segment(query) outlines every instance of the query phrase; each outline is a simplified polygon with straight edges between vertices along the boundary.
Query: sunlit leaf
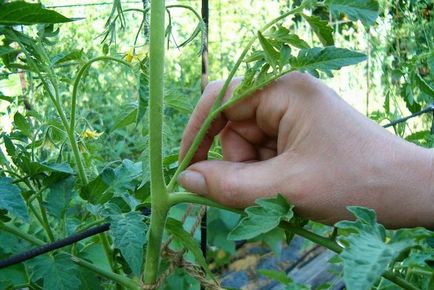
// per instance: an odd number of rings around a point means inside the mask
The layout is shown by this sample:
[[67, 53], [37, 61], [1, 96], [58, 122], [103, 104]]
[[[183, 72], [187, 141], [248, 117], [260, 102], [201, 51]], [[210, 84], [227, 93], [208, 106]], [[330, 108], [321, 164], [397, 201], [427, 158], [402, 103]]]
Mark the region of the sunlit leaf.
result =
[[325, 3], [329, 7], [331, 12], [336, 15], [340, 13], [345, 13], [352, 21], [360, 20], [365, 26], [369, 26], [375, 23], [376, 19], [379, 14], [379, 5], [377, 0], [326, 0]]
[[387, 269], [399, 254], [404, 250], [415, 244], [414, 239], [402, 239], [398, 241], [390, 241], [386, 240], [386, 234], [383, 226], [377, 223], [375, 211], [365, 208], [353, 206], [347, 208], [357, 218], [356, 221], [344, 221], [338, 222], [335, 226], [340, 229], [341, 233], [340, 240], [345, 246], [343, 251], [340, 255], [343, 261], [344, 267], [344, 280], [346, 285], [349, 290], [367, 290], [372, 288], [376, 282]]
[[228, 234], [228, 239], [233, 240], [239, 240], [250, 239], [259, 235], [270, 231], [277, 227], [281, 221], [290, 221], [294, 215], [292, 210], [294, 206], [289, 203], [286, 198], [279, 194], [277, 197], [257, 199], [256, 201], [256, 205], [246, 208], [247, 217], [242, 218], [238, 225]]
[[62, 15], [55, 11], [46, 9], [39, 3], [28, 3], [21, 1], [15, 1], [17, 2], [6, 3], [0, 6], [0, 25], [22, 25], [43, 24], [64, 23], [73, 21], [73, 19], [68, 18]]
[[353, 65], [363, 61], [366, 59], [366, 55], [361, 53], [341, 48], [337, 48], [332, 46], [321, 48], [317, 47], [308, 49], [301, 49], [297, 57], [291, 59], [291, 65], [296, 69], [302, 71], [319, 70], [330, 74], [332, 70], [337, 70], [345, 66]]
[[308, 16], [304, 14], [302, 14], [311, 27], [312, 30], [317, 36], [323, 45], [327, 46], [334, 45], [333, 33], [333, 29], [328, 25], [328, 22], [316, 16]]

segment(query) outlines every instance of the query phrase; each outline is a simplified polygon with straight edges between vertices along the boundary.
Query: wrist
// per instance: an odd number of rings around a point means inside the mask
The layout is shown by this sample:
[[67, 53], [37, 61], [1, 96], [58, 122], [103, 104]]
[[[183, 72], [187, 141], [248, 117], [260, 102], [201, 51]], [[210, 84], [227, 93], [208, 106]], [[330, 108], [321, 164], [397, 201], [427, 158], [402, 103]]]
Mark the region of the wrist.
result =
[[374, 170], [375, 177], [372, 176], [377, 191], [375, 199], [379, 221], [390, 227], [410, 227], [421, 226], [429, 228], [434, 227], [434, 152], [429, 149], [423, 148], [395, 137], [393, 141], [388, 144], [389, 148], [384, 148], [382, 154], [380, 170]]

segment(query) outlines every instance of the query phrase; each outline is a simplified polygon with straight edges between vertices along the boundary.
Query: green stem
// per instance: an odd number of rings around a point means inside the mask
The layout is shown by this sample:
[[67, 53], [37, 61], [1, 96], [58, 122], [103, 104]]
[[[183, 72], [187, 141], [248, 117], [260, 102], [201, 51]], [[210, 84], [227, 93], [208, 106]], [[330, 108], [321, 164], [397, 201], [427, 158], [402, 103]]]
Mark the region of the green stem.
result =
[[[77, 74], [74, 82], [72, 94], [70, 123], [68, 125], [65, 117], [65, 122], [64, 123], [62, 116], [61, 117], [64, 124], [73, 151], [74, 157], [76, 161], [79, 175], [81, 182], [85, 185], [89, 182], [86, 174], [84, 165], [82, 159], [74, 133], [75, 133], [76, 113], [78, 87], [81, 80], [84, 74], [93, 63], [99, 61], [112, 61], [120, 63], [125, 65], [129, 67], [130, 65], [126, 62], [120, 59], [108, 56], [100, 56], [102, 57], [97, 57], [90, 60], [84, 65], [81, 68]], [[64, 115], [63, 111], [60, 108], [59, 115]]]
[[34, 237], [34, 236], [22, 231], [22, 230], [12, 225], [7, 224], [3, 223], [0, 223], [0, 230], [3, 230], [10, 233], [27, 241], [33, 244], [38, 246], [42, 246], [45, 245], [45, 242]]
[[[258, 39], [255, 35], [248, 43], [240, 55], [237, 61], [228, 76], [224, 83], [222, 88], [216, 98], [210, 111], [211, 112], [207, 117], [193, 141], [189, 149], [177, 169], [169, 183], [167, 187], [169, 192], [173, 191], [176, 181], [177, 177], [190, 163], [199, 146], [207, 131], [212, 122], [218, 115], [217, 109], [221, 106], [221, 102], [232, 80], [245, 57], [254, 43]], [[259, 31], [263, 32], [281, 20], [288, 16], [302, 11], [303, 7], [301, 6], [296, 8], [285, 13], [271, 21], [262, 27]]]
[[47, 234], [50, 241], [52, 242], [56, 239], [55, 238], [49, 224], [47, 214], [45, 209], [43, 206], [42, 198], [39, 196], [37, 199], [39, 205], [40, 211], [42, 218], [43, 223], [42, 224]]
[[243, 210], [231, 208], [214, 201], [209, 199], [202, 196], [191, 193], [183, 192], [174, 192], [176, 193], [171, 193], [169, 196], [169, 201], [170, 207], [172, 207], [180, 203], [191, 203], [204, 205], [208, 206], [222, 209], [236, 213], [241, 214], [245, 214]]
[[73, 262], [101, 276], [114, 281], [123, 286], [129, 289], [135, 289], [133, 290], [139, 289], [138, 283], [137, 283], [133, 280], [115, 273], [102, 269], [86, 261], [72, 255], [71, 259]]
[[146, 255], [144, 278], [144, 284], [153, 284], [157, 282], [160, 259], [160, 251], [164, 227], [169, 207], [168, 200], [168, 196], [165, 185], [162, 158], [162, 135], [163, 113], [164, 79], [165, 37], [165, 0], [151, 0], [150, 39], [150, 74], [149, 89], [150, 93], [149, 112], [149, 150], [151, 198], [151, 208], [152, 212], [149, 233], [149, 237]]
[[[335, 241], [317, 234], [309, 231], [303, 228], [294, 226], [287, 222], [281, 222], [279, 225], [281, 228], [292, 233], [296, 234], [324, 247], [338, 254], [339, 254], [345, 249], [335, 242]], [[199, 204], [216, 207], [240, 214], [245, 213], [240, 210], [231, 208], [220, 204], [216, 202], [200, 196], [190, 193], [174, 193], [169, 196], [170, 205], [173, 206], [180, 203], [192, 203]], [[385, 271], [382, 276], [392, 282], [404, 289], [419, 290], [419, 289], [405, 280], [397, 276], [391, 271]]]
[[112, 251], [110, 247], [110, 244], [107, 237], [105, 233], [100, 233], [98, 236], [103, 246], [106, 257], [109, 262], [110, 267], [114, 272], [113, 258]]
[[279, 227], [285, 230], [298, 235], [305, 238], [330, 250], [336, 253], [340, 254], [343, 250], [344, 249], [335, 242], [335, 241], [328, 238], [324, 237], [300, 227], [294, 226], [287, 222], [280, 222]]

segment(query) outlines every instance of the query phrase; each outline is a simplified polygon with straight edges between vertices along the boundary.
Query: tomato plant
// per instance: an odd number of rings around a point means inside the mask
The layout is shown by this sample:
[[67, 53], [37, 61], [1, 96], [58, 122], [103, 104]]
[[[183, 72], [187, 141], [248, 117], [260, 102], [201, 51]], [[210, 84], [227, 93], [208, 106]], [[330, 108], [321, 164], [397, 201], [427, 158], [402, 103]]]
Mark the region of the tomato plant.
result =
[[[334, 46], [333, 30], [326, 20], [314, 14], [315, 10], [327, 10], [333, 15], [345, 14], [351, 21], [361, 21], [366, 28], [374, 24], [379, 13], [378, 1], [306, 0], [286, 8], [281, 15], [262, 26], [248, 41], [232, 67], [207, 117], [183, 160], [177, 162], [177, 147], [164, 152], [164, 125], [172, 116], [165, 109], [166, 46], [171, 37], [172, 9], [185, 9], [197, 19], [195, 30], [179, 46], [187, 45], [197, 37], [205, 39], [206, 30], [200, 15], [188, 5], [166, 5], [165, 1], [153, 0], [143, 9], [122, 9], [121, 1], [115, 0], [103, 34], [102, 55], [87, 59], [82, 50], [58, 51], [54, 49], [61, 24], [75, 21], [39, 4], [0, 1], [0, 34], [2, 41], [0, 55], [5, 71], [26, 74], [33, 79], [38, 96], [51, 103], [43, 113], [29, 108], [27, 98], [21, 98], [16, 103], [12, 97], [2, 95], [0, 99], [10, 103], [6, 110], [14, 110], [12, 131], [1, 135], [5, 152], [0, 151], [0, 238], [0, 256], [8, 267], [0, 270], [0, 280], [2, 288], [61, 289], [145, 289], [170, 288], [168, 279], [178, 266], [205, 287], [211, 289], [222, 288], [193, 236], [207, 207], [201, 207], [187, 230], [186, 223], [192, 208], [188, 207], [182, 217], [174, 218], [173, 209], [187, 203], [222, 209], [240, 215], [241, 219], [226, 237], [230, 240], [247, 240], [274, 232], [290, 241], [295, 233], [336, 253], [343, 266], [343, 278], [348, 289], [383, 289], [396, 285], [405, 289], [432, 289], [434, 282], [432, 263], [434, 258], [433, 233], [423, 228], [388, 231], [377, 222], [374, 210], [355, 206], [348, 208], [356, 220], [337, 222], [334, 235], [324, 236], [312, 230], [309, 223], [296, 215], [290, 202], [277, 192], [275, 197], [258, 199], [254, 205], [242, 211], [224, 206], [207, 198], [185, 192], [177, 184], [177, 177], [188, 166], [211, 124], [219, 113], [291, 71], [307, 72], [317, 77], [333, 77], [333, 71], [365, 61], [366, 56], [359, 52]], [[136, 125], [135, 133], [144, 146], [140, 161], [114, 160], [97, 169], [89, 148], [101, 134], [81, 118], [78, 107], [82, 82], [91, 77], [92, 70], [108, 64], [124, 70], [137, 84], [137, 100], [122, 117], [114, 122], [112, 130], [132, 124]], [[138, 13], [142, 18], [132, 48], [123, 58], [113, 53], [117, 26], [125, 26], [125, 13]], [[293, 32], [284, 20], [293, 18], [308, 24], [317, 39], [312, 44]], [[237, 73], [244, 77], [228, 101], [222, 102], [229, 85]], [[262, 274], [278, 280], [288, 287], [301, 287], [282, 277], [281, 273], [262, 270]], [[145, 42], [139, 53], [137, 38], [145, 30]], [[220, 157], [217, 143], [209, 158]], [[66, 65], [73, 65], [78, 72], [63, 71]], [[39, 247], [20, 256], [15, 254], [35, 247]], [[25, 112], [17, 110], [19, 106], [27, 108]]]

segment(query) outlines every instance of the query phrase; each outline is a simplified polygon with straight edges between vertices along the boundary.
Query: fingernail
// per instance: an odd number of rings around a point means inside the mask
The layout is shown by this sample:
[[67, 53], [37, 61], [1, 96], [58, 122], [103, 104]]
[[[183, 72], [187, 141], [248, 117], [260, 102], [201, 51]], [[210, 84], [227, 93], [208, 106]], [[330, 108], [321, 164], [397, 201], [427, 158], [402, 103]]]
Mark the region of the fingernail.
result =
[[195, 193], [200, 194], [206, 195], [207, 193], [207, 188], [206, 181], [203, 175], [196, 171], [188, 170], [186, 170], [179, 175], [178, 178], [179, 183], [186, 189]]

